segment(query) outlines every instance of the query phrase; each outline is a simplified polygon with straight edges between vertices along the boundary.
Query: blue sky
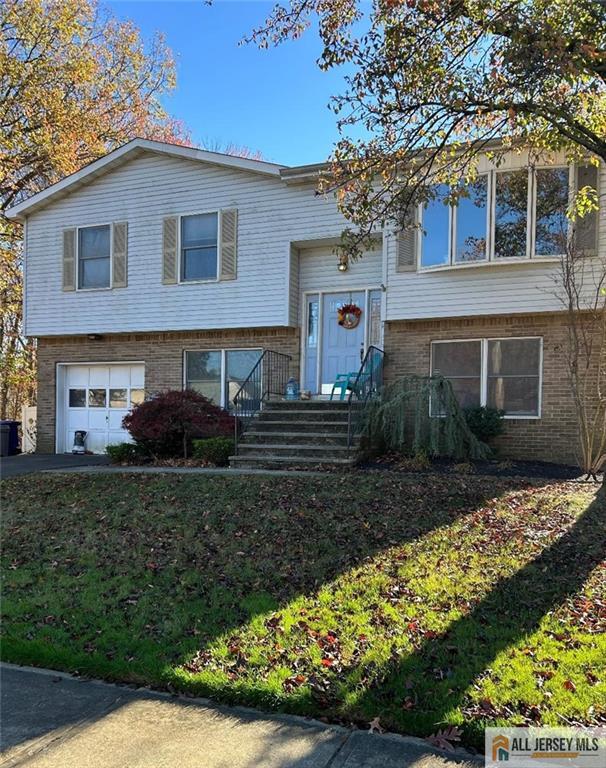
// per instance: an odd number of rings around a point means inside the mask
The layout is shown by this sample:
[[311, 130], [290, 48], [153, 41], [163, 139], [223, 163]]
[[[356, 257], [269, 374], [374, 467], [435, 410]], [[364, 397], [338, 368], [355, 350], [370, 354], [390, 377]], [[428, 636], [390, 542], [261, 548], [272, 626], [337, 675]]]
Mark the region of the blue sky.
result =
[[261, 151], [265, 159], [290, 165], [318, 162], [326, 159], [337, 136], [335, 115], [327, 107], [331, 95], [342, 91], [342, 72], [322, 73], [315, 63], [321, 49], [317, 33], [313, 28], [300, 39], [263, 51], [251, 44], [238, 47], [238, 41], [256, 25], [265, 19], [274, 3], [254, 0], [216, 0], [210, 7], [201, 0], [106, 0], [105, 4], [116, 16], [133, 19], [145, 37], [151, 37], [156, 30], [162, 31], [175, 56], [177, 65], [177, 90], [164, 102], [168, 111], [186, 123], [196, 144], [205, 141], [231, 143]]

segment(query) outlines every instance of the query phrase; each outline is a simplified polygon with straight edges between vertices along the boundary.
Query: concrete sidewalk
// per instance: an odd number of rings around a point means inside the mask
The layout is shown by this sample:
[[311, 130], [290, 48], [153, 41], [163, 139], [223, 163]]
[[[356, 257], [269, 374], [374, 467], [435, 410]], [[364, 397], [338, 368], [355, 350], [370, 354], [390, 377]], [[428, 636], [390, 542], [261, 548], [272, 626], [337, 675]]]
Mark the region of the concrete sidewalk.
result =
[[204, 700], [183, 698], [93, 681], [85, 681], [60, 673], [4, 664], [1, 668], [2, 717], [0, 766], [22, 766], [26, 768], [57, 768], [65, 765], [83, 768], [249, 768], [256, 766], [271, 768], [403, 768], [414, 764], [416, 768], [454, 768], [455, 764], [475, 768], [482, 762], [464, 753], [452, 756], [437, 752], [422, 740], [395, 736], [380, 736], [289, 716], [266, 715], [248, 709], [220, 707]]

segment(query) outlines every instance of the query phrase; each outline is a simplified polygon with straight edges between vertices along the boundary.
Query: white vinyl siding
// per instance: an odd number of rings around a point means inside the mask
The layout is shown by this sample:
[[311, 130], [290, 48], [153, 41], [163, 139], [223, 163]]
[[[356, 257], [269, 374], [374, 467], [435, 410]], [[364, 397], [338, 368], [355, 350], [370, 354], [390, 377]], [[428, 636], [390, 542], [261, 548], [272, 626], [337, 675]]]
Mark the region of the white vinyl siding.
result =
[[[288, 261], [291, 241], [337, 238], [346, 224], [332, 198], [316, 196], [314, 184], [289, 186], [277, 178], [148, 153], [129, 162], [28, 217], [27, 332], [32, 335], [54, 335], [143, 331], [282, 326], [288, 324], [289, 306]], [[202, 210], [234, 210], [238, 210], [237, 259], [237, 279], [205, 283], [162, 284], [162, 232], [164, 219]], [[117, 291], [89, 292], [62, 292], [63, 230], [75, 225], [84, 226], [101, 221], [128, 221], [129, 248], [128, 286]], [[337, 280], [340, 276], [335, 267], [331, 274]]]
[[382, 250], [376, 250], [365, 253], [361, 259], [350, 263], [347, 272], [339, 272], [338, 267], [338, 259], [330, 246], [304, 249], [299, 250], [299, 286], [301, 292], [356, 290], [371, 287], [380, 287], [382, 280]]

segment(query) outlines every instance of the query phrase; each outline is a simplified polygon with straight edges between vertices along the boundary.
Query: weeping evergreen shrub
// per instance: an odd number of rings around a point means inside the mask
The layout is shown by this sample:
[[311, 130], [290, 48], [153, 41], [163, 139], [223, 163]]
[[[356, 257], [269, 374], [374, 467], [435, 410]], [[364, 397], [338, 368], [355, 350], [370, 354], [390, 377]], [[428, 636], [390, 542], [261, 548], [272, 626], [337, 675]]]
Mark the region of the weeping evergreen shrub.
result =
[[414, 455], [423, 453], [432, 457], [446, 457], [460, 459], [487, 459], [491, 450], [473, 434], [468, 425], [463, 411], [458, 403], [450, 382], [440, 376], [425, 376], [411, 375], [402, 378], [383, 389], [381, 398], [368, 402], [361, 419], [362, 432], [373, 446], [379, 446], [385, 450]]

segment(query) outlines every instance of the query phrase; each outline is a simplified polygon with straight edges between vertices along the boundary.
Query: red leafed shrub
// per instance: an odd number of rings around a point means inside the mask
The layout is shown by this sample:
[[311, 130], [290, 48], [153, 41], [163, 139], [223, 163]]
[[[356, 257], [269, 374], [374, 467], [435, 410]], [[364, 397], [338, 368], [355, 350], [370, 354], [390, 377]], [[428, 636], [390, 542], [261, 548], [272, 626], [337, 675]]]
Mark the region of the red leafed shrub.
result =
[[153, 456], [160, 457], [188, 457], [191, 453], [191, 443], [193, 438], [204, 438], [220, 436], [234, 436], [234, 417], [205, 397], [192, 390], [168, 390], [135, 406], [131, 412], [124, 417], [123, 426], [137, 443]]

